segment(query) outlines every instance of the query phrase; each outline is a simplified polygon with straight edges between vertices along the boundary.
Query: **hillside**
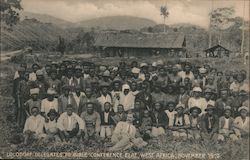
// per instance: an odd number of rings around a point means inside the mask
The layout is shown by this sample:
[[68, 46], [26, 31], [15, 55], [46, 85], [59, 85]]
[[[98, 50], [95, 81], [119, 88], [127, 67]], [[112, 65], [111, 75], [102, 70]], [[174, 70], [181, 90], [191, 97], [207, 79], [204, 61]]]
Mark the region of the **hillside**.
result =
[[57, 43], [59, 35], [60, 36], [67, 38], [66, 40], [70, 40], [71, 35], [66, 31], [63, 29], [49, 23], [43, 23], [38, 21], [34, 19], [27, 19], [22, 21], [17, 25], [12, 28], [12, 30], [1, 29], [1, 41], [0, 45], [3, 51], [4, 50], [8, 50], [21, 49], [25, 47], [30, 46], [34, 49], [39, 50], [46, 50], [55, 48], [55, 47]]
[[110, 16], [108, 17], [104, 17], [92, 19], [90, 20], [82, 21], [76, 24], [78, 27], [82, 27], [89, 28], [94, 27], [102, 29], [115, 29], [119, 30], [132, 29], [139, 29], [144, 27], [153, 26], [157, 24], [153, 21], [148, 19], [135, 17], [129, 16]]
[[27, 19], [31, 19], [34, 18], [41, 22], [46, 23], [51, 23], [59, 27], [65, 28], [68, 27], [70, 27], [74, 24], [70, 22], [65, 20], [61, 19], [45, 14], [40, 14], [28, 12], [20, 12], [20, 19], [23, 20], [27, 18]]

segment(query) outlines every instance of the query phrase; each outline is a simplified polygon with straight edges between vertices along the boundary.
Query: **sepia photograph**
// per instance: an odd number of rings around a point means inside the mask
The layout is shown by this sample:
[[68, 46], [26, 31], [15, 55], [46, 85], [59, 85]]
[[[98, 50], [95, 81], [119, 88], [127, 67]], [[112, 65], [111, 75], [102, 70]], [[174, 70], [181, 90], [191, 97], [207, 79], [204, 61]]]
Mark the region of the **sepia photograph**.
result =
[[0, 0], [0, 155], [0, 159], [83, 159], [160, 160], [249, 160], [249, 153], [249, 37], [250, 26], [249, 21], [250, 0], [244, 0]]

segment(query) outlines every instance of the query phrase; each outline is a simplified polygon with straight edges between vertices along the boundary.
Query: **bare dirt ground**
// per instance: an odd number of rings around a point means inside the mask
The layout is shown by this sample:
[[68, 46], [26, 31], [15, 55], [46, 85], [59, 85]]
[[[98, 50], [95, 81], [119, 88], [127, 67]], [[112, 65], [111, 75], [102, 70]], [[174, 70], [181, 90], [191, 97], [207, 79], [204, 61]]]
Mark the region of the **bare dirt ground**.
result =
[[[14, 152], [21, 151], [26, 152], [30, 151], [43, 152], [65, 152], [107, 152], [105, 146], [99, 145], [94, 145], [90, 147], [87, 147], [82, 144], [75, 144], [71, 143], [63, 144], [59, 143], [51, 144], [37, 143], [30, 146], [23, 146], [22, 144], [16, 145], [12, 143], [13, 136], [19, 135], [20, 131], [17, 130], [14, 121], [14, 109], [13, 100], [11, 96], [12, 84], [12, 79], [14, 75], [15, 70], [18, 65], [10, 62], [8, 61], [2, 61], [0, 65], [1, 72], [0, 77], [0, 158], [6, 156], [6, 152]], [[175, 154], [180, 153], [204, 153], [208, 154], [211, 153], [219, 155], [219, 159], [228, 160], [248, 159], [249, 155], [249, 140], [242, 140], [236, 143], [231, 142], [227, 142], [222, 144], [214, 144], [210, 142], [176, 141], [169, 139], [169, 137], [163, 137], [159, 140], [152, 140], [148, 146], [143, 149], [139, 151], [130, 150], [127, 152], [156, 153], [171, 153]], [[217, 66], [219, 70], [225, 70], [225, 68], [231, 70], [238, 69], [236, 70], [244, 69], [248, 70], [248, 64], [244, 65], [241, 59], [219, 60], [216, 61], [207, 59], [193, 59], [188, 61], [190, 61], [201, 65], [205, 63], [211, 64]], [[80, 59], [86, 61], [91, 61], [99, 63], [112, 65], [113, 64], [117, 64], [121, 59], [119, 58], [110, 58], [100, 59], [94, 57], [90, 59], [82, 59], [82, 57], [76, 57], [76, 59]], [[138, 61], [144, 61], [151, 62], [160, 59], [157, 57], [148, 59], [142, 58]], [[130, 63], [132, 59], [122, 59]], [[165, 61], [176, 61], [174, 60], [162, 59]], [[42, 59], [41, 62], [46, 60]], [[51, 60], [56, 60], [52, 58]]]

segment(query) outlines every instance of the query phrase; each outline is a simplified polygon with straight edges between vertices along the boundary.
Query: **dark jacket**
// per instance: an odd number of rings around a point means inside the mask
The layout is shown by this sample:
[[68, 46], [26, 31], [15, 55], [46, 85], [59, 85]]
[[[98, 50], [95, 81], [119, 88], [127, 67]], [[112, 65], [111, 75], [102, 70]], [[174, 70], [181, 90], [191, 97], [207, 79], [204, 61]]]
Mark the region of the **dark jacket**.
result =
[[104, 112], [101, 112], [100, 115], [101, 121], [101, 125], [114, 125], [115, 123], [113, 119], [112, 120], [113, 113], [111, 112], [110, 111], [108, 117], [108, 121], [106, 124], [104, 117]]
[[151, 117], [153, 124], [153, 126], [157, 126], [158, 125], [160, 127], [166, 128], [168, 126], [169, 120], [167, 115], [164, 111], [160, 111], [158, 114], [158, 117], [155, 116], [154, 111], [151, 115]]
[[209, 128], [209, 122], [208, 118], [209, 118], [208, 114], [203, 114], [205, 115], [202, 115], [201, 119], [201, 123], [199, 124], [201, 124], [200, 128], [201, 126], [201, 131], [204, 132], [208, 133], [212, 132], [214, 133], [218, 132], [219, 124], [219, 119], [217, 115], [212, 115], [211, 120], [211, 128]]

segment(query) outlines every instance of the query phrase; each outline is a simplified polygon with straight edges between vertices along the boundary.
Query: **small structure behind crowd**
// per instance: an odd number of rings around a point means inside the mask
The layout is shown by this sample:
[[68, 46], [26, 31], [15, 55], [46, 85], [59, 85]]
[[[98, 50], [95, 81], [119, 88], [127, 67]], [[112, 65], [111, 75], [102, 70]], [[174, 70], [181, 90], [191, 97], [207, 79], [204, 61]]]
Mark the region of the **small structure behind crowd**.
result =
[[137, 57], [146, 56], [154, 56], [163, 55], [169, 57], [186, 57], [186, 44], [185, 35], [181, 34], [150, 33], [134, 32], [128, 31], [112, 32], [101, 32], [96, 36], [94, 45], [100, 54], [101, 57], [128, 57], [133, 56]]
[[206, 56], [207, 57], [218, 58], [229, 57], [231, 51], [222, 46], [218, 44], [214, 46], [205, 50]]

